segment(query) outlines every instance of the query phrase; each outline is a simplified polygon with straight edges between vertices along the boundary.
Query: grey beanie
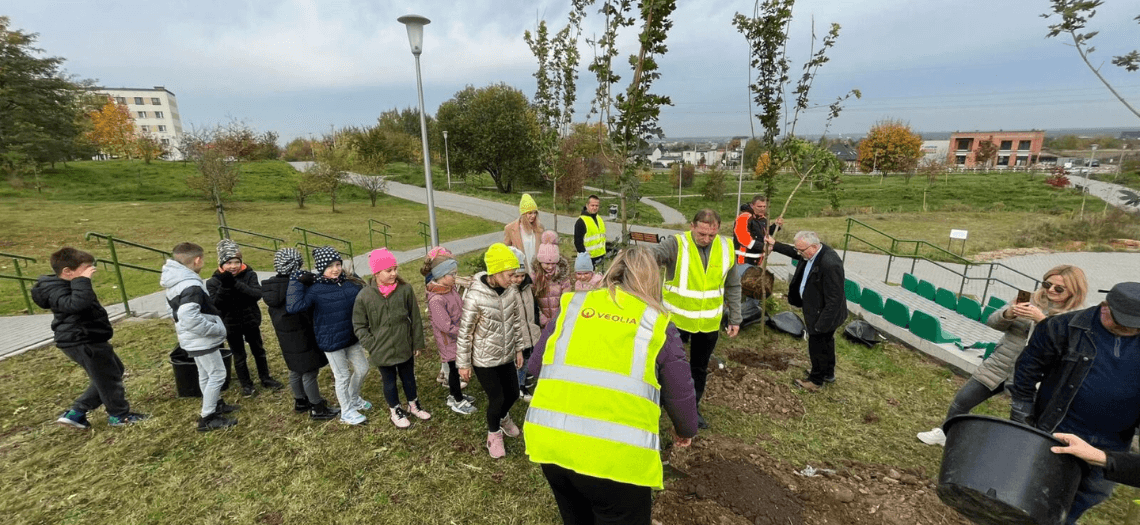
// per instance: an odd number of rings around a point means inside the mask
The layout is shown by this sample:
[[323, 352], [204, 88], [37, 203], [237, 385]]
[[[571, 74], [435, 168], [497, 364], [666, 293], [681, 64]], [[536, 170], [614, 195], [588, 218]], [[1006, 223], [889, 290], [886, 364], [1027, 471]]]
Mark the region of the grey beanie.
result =
[[574, 272], [590, 272], [594, 271], [594, 268], [592, 260], [588, 253], [583, 252], [578, 254], [575, 260], [574, 267]]
[[444, 258], [437, 264], [433, 264], [431, 271], [431, 277], [433, 281], [438, 281], [448, 275], [454, 273], [458, 273], [458, 264], [456, 260], [449, 258]]
[[220, 266], [225, 263], [225, 262], [235, 258], [241, 260], [242, 256], [240, 249], [236, 242], [230, 239], [223, 239], [218, 242], [216, 247], [218, 256], [218, 265]]

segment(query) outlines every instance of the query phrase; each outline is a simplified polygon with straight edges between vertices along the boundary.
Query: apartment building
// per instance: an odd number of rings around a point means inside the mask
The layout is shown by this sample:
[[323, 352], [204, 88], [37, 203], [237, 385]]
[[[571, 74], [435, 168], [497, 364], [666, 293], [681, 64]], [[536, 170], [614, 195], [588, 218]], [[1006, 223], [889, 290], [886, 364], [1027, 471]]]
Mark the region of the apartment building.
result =
[[182, 133], [182, 126], [175, 94], [161, 85], [153, 88], [116, 88], [98, 87], [92, 89], [97, 93], [113, 97], [117, 103], [126, 105], [135, 122], [137, 131], [150, 134], [165, 145], [169, 153], [167, 158], [178, 161], [183, 157], [177, 148], [178, 140]]
[[991, 162], [994, 168], [1001, 169], [1012, 167], [1027, 167], [1037, 163], [1044, 141], [1044, 131], [1038, 130], [1028, 131], [990, 131], [956, 132], [950, 136], [950, 150], [946, 157], [949, 165], [967, 168], [982, 167], [977, 165], [975, 155], [981, 142], [987, 140], [997, 146], [997, 154]]

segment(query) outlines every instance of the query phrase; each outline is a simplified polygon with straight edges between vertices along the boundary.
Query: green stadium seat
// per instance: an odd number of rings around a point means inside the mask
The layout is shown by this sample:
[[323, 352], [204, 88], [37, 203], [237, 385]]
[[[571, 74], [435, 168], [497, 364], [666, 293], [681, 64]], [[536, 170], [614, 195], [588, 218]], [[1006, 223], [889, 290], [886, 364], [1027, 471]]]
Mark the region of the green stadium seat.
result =
[[987, 358], [995, 351], [997, 344], [996, 342], [989, 342], [991, 343], [986, 343], [985, 347], [985, 351], [983, 355], [983, 359]]
[[902, 280], [902, 287], [906, 290], [917, 293], [918, 284], [919, 282], [917, 278], [913, 275], [909, 273], [904, 273]]
[[878, 315], [882, 315], [884, 310], [883, 298], [879, 293], [869, 288], [864, 288], [861, 296], [860, 305], [868, 312]]
[[936, 297], [936, 288], [931, 282], [924, 280], [920, 280], [915, 293], [929, 300], [934, 301]]
[[900, 327], [905, 328], [910, 324], [910, 310], [906, 305], [892, 298], [887, 298], [884, 305], [883, 316], [888, 322]]
[[845, 295], [848, 300], [856, 303], [860, 301], [862, 294], [862, 290], [859, 284], [849, 279], [845, 279]]
[[949, 290], [942, 288], [937, 288], [935, 301], [938, 304], [950, 310], [956, 310], [958, 301], [955, 293]]
[[1004, 307], [1008, 303], [1005, 301], [995, 296], [990, 296], [987, 305], [995, 308], [996, 309], [1000, 309]]
[[972, 320], [980, 320], [984, 323], [984, 319], [980, 319], [981, 317], [982, 309], [980, 303], [973, 299], [968, 297], [961, 297], [958, 301], [956, 311], [960, 314]]
[[979, 317], [979, 321], [986, 324], [988, 320], [992, 313], [1000, 309], [992, 306], [986, 306]]
[[923, 339], [936, 343], [952, 343], [961, 341], [960, 337], [955, 336], [942, 329], [939, 318], [917, 309], [913, 314], [909, 328], [910, 332]]
[[799, 260], [797, 259], [791, 259], [791, 263], [793, 267], [794, 267], [798, 266]]

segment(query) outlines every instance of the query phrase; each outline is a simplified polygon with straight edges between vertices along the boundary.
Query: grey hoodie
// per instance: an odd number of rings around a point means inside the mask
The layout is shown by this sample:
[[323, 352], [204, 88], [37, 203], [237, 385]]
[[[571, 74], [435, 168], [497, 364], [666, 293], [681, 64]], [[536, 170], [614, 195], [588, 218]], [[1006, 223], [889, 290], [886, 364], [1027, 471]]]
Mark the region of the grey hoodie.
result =
[[199, 356], [207, 354], [221, 347], [225, 340], [227, 332], [221, 318], [209, 298], [204, 280], [189, 268], [174, 260], [167, 260], [162, 268], [160, 283], [165, 289], [165, 295], [174, 320], [179, 345], [191, 356]]

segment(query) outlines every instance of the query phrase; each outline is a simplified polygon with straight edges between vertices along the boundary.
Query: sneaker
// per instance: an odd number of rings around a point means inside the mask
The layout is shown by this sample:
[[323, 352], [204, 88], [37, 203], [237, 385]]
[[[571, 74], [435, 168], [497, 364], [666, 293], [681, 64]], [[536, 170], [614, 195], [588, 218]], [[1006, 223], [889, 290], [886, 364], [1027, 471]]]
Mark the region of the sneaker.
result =
[[432, 417], [430, 413], [426, 411], [421, 408], [418, 399], [408, 403], [408, 412], [412, 415], [422, 420], [428, 420]]
[[242, 396], [248, 398], [257, 396], [258, 392], [254, 385], [250, 384], [250, 385], [241, 385]]
[[341, 413], [340, 422], [351, 425], [359, 425], [364, 424], [368, 419], [358, 411], [350, 408], [348, 411]]
[[509, 414], [500, 420], [501, 429], [502, 433], [509, 437], [516, 438], [521, 434], [521, 430], [519, 428], [512, 420]]
[[495, 459], [503, 458], [506, 454], [502, 431], [490, 432], [488, 433], [486, 445], [491, 457]]
[[944, 446], [946, 441], [946, 437], [943, 431], [939, 426], [929, 431], [916, 433], [918, 438], [921, 442], [930, 445], [935, 445]]
[[452, 411], [465, 415], [472, 415], [477, 409], [468, 398], [471, 396], [463, 396], [466, 398], [458, 402], [452, 397], [448, 395], [447, 402], [447, 406], [451, 408]]
[[794, 381], [794, 385], [802, 389], [813, 393], [818, 392], [822, 389], [822, 385], [818, 385], [811, 381], [807, 380], [800, 380], [798, 379]]
[[283, 389], [284, 385], [280, 382], [269, 376], [267, 376], [261, 380], [261, 382], [263, 387], [276, 391]]
[[701, 429], [708, 429], [711, 427], [710, 426], [705, 419], [704, 419], [702, 414], [698, 411], [698, 428]]
[[358, 411], [367, 411], [373, 408], [373, 404], [359, 397], [352, 403], [352, 408]]
[[398, 428], [405, 429], [412, 425], [407, 416], [408, 415], [401, 407], [397, 406], [397, 407], [390, 408], [390, 418], [393, 424]]
[[519, 390], [519, 399], [524, 402], [528, 403], [532, 401], [533, 395], [529, 393], [525, 390]]
[[447, 374], [443, 371], [441, 370], [437, 375], [436, 379], [437, 383], [441, 384], [442, 385], [446, 385], [448, 382]]
[[240, 410], [240, 405], [233, 405], [225, 403], [223, 399], [219, 398], [216, 408], [215, 412], [222, 414], [226, 414], [234, 412]]
[[329, 407], [327, 401], [320, 401], [322, 402], [310, 406], [309, 413], [311, 419], [318, 421], [325, 421], [333, 419], [340, 415], [340, 409]]
[[466, 389], [468, 386], [468, 382], [466, 381], [461, 380], [460, 383], [461, 390], [462, 389]]
[[197, 428], [199, 432], [206, 432], [221, 429], [229, 428], [235, 426], [239, 421], [235, 418], [227, 418], [216, 412], [204, 417], [200, 417]]
[[125, 426], [136, 423], [145, 419], [149, 419], [150, 415], [130, 412], [122, 416], [108, 416], [109, 426]]
[[313, 405], [305, 398], [295, 398], [294, 411], [298, 413], [302, 413], [307, 412], [311, 409]]
[[73, 427], [73, 428], [86, 430], [90, 428], [90, 424], [85, 413], [72, 409], [70, 409], [62, 413], [56, 421], [57, 423]]

